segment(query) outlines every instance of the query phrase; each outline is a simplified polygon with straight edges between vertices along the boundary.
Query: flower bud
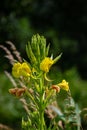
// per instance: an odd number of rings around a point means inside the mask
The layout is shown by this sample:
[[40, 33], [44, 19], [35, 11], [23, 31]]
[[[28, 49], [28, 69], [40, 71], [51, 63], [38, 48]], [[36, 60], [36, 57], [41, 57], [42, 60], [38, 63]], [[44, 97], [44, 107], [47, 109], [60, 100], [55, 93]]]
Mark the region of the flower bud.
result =
[[57, 85], [52, 85], [52, 89], [56, 90], [57, 93], [61, 92], [60, 91], [60, 87]]

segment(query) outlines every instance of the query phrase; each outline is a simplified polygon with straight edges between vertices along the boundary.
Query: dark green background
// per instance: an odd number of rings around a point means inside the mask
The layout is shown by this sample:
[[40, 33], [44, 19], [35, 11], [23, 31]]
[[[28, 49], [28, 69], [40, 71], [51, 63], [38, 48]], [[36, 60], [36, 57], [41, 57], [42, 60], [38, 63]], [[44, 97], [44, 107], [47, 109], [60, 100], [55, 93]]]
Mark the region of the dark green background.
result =
[[[85, 0], [3, 0], [0, 4], [0, 44], [1, 44], [9, 48], [6, 44], [6, 41], [12, 41], [20, 52], [21, 52], [21, 56], [26, 59], [27, 59], [27, 57], [25, 51], [25, 46], [27, 43], [31, 38], [33, 34], [39, 33], [40, 35], [44, 35], [47, 39], [47, 44], [50, 43], [50, 52], [49, 56], [54, 53], [54, 57], [55, 57], [62, 52], [63, 52], [62, 58], [61, 59], [54, 67], [50, 73], [51, 77], [56, 79], [54, 80], [58, 81], [63, 79], [61, 78], [66, 78], [69, 82], [71, 87], [72, 93], [73, 96], [75, 100], [79, 105], [82, 108], [87, 106], [87, 101], [86, 103], [87, 95], [87, 1]], [[2, 97], [2, 100], [0, 100], [0, 118], [1, 116], [0, 122], [4, 123], [8, 120], [8, 124], [14, 125], [14, 123], [12, 123], [17, 121], [16, 120], [16, 119], [21, 120], [22, 113], [19, 117], [18, 114], [14, 114], [12, 114], [18, 112], [22, 108], [21, 104], [17, 106], [18, 105], [14, 105], [16, 101], [16, 99], [12, 99], [15, 101], [10, 100], [8, 92], [8, 88], [11, 88], [12, 85], [11, 85], [9, 80], [4, 76], [4, 70], [12, 71], [11, 70], [11, 66], [9, 65], [9, 61], [4, 57], [5, 53], [1, 48], [0, 51], [0, 90], [0, 97]], [[12, 108], [9, 112], [8, 109], [10, 108], [9, 104], [11, 101], [11, 106]], [[9, 113], [12, 118], [12, 119], [7, 118], [9, 117]], [[11, 122], [11, 120], [14, 120], [14, 121]], [[8, 113], [7, 117], [6, 113]]]

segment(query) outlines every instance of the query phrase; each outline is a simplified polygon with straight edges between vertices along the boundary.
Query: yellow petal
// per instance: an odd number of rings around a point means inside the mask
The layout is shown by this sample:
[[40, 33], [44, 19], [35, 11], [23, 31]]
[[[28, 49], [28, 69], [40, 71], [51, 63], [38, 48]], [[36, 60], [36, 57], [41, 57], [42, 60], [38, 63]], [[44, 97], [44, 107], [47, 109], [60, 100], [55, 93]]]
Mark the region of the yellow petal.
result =
[[19, 70], [21, 67], [21, 63], [18, 62], [14, 64], [12, 68], [12, 74], [15, 78], [19, 78], [20, 76]]
[[21, 76], [30, 76], [31, 72], [31, 70], [27, 63], [23, 62], [22, 64], [18, 62], [19, 63], [15, 63], [13, 66], [12, 70], [12, 74], [15, 78], [19, 78]]
[[57, 85], [62, 89], [67, 90], [65, 91], [69, 91], [69, 87], [68, 82], [65, 81], [67, 80], [62, 80], [62, 82]]
[[47, 72], [45, 73], [49, 72], [50, 67], [52, 66], [54, 62], [53, 61], [51, 58], [47, 57], [45, 57], [45, 60], [44, 58], [40, 64], [40, 69], [45, 72]]
[[20, 70], [20, 75], [23, 76], [30, 76], [31, 72], [31, 70], [27, 63], [23, 62], [25, 63], [22, 63]]

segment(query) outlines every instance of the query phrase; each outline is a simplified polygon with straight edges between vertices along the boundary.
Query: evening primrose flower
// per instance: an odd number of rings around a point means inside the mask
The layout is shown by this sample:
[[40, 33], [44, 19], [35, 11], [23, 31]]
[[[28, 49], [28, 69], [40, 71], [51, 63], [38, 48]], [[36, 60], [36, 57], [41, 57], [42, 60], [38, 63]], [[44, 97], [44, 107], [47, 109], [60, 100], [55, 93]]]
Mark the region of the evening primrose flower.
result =
[[31, 72], [31, 70], [27, 63], [23, 62], [22, 64], [18, 62], [14, 64], [12, 70], [12, 74], [15, 78], [19, 78], [21, 76], [26, 76], [24, 77], [30, 76]]
[[45, 60], [44, 58], [40, 64], [40, 69], [45, 72], [47, 73], [47, 71], [48, 73], [50, 68], [53, 64], [54, 62], [55, 61], [48, 57], [45, 57]]
[[21, 68], [19, 70], [20, 75], [23, 76], [27, 77], [30, 76], [31, 72], [31, 70], [27, 63], [26, 64], [25, 62], [21, 64]]
[[62, 89], [67, 90], [65, 91], [69, 91], [69, 87], [68, 82], [65, 81], [67, 80], [62, 80], [62, 82], [57, 85]]
[[12, 74], [15, 78], [19, 78], [20, 76], [20, 75], [19, 71], [21, 67], [21, 63], [18, 62], [14, 64], [12, 68]]

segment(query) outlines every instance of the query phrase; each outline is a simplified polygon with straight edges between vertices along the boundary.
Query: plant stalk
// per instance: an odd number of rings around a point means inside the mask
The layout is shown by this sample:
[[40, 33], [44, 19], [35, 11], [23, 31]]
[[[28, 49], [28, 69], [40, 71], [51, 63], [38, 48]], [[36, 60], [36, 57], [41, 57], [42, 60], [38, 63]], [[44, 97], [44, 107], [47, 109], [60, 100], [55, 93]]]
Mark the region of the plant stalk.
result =
[[39, 109], [40, 123], [40, 130], [44, 130], [45, 126], [44, 115], [44, 101], [43, 94], [44, 96], [43, 85], [44, 85], [43, 80], [43, 75], [40, 79], [40, 90], [41, 88], [40, 97], [40, 105]]

